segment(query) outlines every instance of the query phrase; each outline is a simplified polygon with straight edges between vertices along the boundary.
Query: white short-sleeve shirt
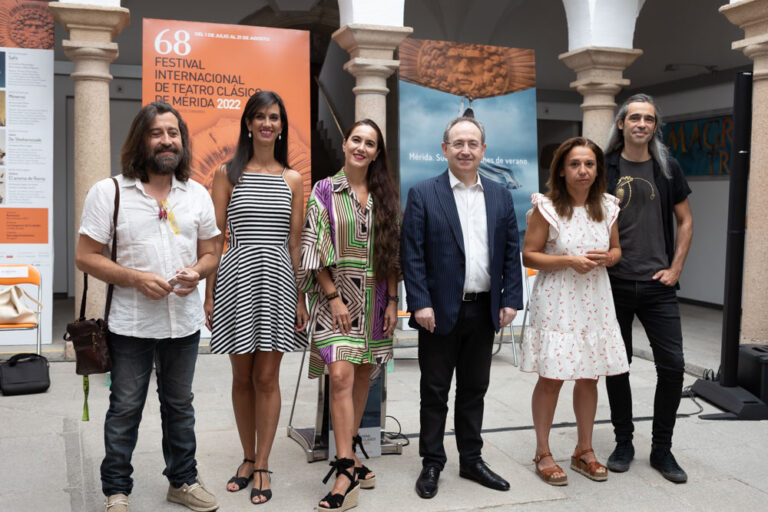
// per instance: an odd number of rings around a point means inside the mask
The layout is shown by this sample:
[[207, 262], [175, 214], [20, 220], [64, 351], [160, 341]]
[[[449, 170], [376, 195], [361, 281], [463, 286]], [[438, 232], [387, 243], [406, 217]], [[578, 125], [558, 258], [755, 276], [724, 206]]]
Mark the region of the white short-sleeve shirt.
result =
[[[116, 176], [121, 191], [117, 225], [117, 263], [125, 268], [154, 273], [170, 280], [180, 269], [197, 264], [197, 240], [208, 240], [221, 233], [216, 225], [214, 209], [210, 195], [203, 186], [192, 180], [181, 182], [174, 177], [167, 201], [179, 230], [176, 234], [169, 219], [158, 216], [160, 209], [156, 200], [145, 192], [143, 184], [139, 180]], [[201, 300], [197, 290], [182, 298], [173, 293], [160, 300], [151, 300], [133, 287], [115, 286], [109, 317], [109, 330], [120, 335], [144, 338], [179, 338], [195, 333], [205, 321]], [[79, 233], [105, 245], [105, 256], [110, 257], [113, 228], [112, 224], [114, 207], [115, 187], [112, 179], [105, 179], [96, 183], [88, 193], [84, 203]]]

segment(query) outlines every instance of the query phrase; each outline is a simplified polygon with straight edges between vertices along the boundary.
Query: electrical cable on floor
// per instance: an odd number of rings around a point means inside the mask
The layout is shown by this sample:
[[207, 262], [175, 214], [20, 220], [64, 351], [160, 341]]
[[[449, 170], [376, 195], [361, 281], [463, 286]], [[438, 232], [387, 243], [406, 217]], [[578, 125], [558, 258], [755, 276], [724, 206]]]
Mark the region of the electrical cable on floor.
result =
[[410, 444], [410, 440], [406, 435], [402, 434], [402, 428], [399, 420], [393, 416], [387, 414], [386, 418], [390, 418], [397, 423], [398, 432], [390, 432], [386, 431], [382, 432], [383, 436], [394, 442], [398, 439], [401, 439], [405, 442], [401, 443], [396, 443], [402, 446], [407, 446]]
[[692, 390], [692, 386], [688, 386], [683, 389], [681, 397], [684, 398], [690, 398], [693, 403], [699, 408], [697, 412], [687, 414], [687, 416], [693, 416], [698, 415], [703, 412], [703, 407], [696, 399], [696, 393]]
[[[695, 399], [695, 394], [691, 389], [690, 385], [682, 391], [681, 398], [690, 398], [697, 407], [697, 411], [689, 413], [677, 413], [676, 418], [686, 418], [696, 416], [703, 412], [703, 408], [699, 402]], [[482, 429], [482, 434], [516, 431], [534, 430], [534, 425], [519, 425], [521, 426], [503, 427]], [[392, 436], [405, 439], [418, 438], [419, 433], [403, 434], [400, 431], [396, 433], [383, 432], [384, 436]], [[562, 422], [552, 424], [551, 429], [564, 428], [571, 428], [577, 426], [576, 422]], [[653, 416], [633, 417], [633, 422], [652, 421]], [[611, 424], [611, 419], [604, 419], [600, 420], [596, 419], [594, 425], [603, 424]], [[446, 436], [455, 435], [455, 431], [445, 431]], [[386, 418], [391, 418], [396, 421], [400, 430], [401, 430], [399, 421], [391, 415]]]

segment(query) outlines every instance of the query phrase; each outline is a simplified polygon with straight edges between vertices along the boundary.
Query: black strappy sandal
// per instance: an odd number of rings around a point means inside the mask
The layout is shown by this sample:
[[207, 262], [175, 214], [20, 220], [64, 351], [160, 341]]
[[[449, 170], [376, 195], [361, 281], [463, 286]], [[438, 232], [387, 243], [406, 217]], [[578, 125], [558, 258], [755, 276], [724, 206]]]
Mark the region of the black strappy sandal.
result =
[[[254, 474], [259, 472], [259, 488], [252, 488], [251, 493], [251, 502], [255, 505], [263, 504], [267, 502], [271, 499], [272, 495], [272, 490], [270, 489], [262, 490], [261, 488], [263, 484], [263, 474], [266, 473], [270, 483], [271, 483], [271, 476], [272, 472], [268, 470], [264, 469], [255, 469]], [[254, 497], [260, 497], [264, 495], [265, 501], [254, 502]]]
[[[375, 486], [375, 481], [376, 477], [372, 470], [362, 464], [361, 467], [355, 467], [354, 470], [362, 489], [373, 489]], [[366, 459], [370, 458], [365, 450], [361, 436], [359, 434], [352, 437], [352, 449], [354, 453], [358, 445], [363, 455]], [[369, 478], [365, 477], [372, 474], [374, 475]]]
[[[347, 476], [351, 483], [347, 490], [344, 494], [331, 494], [330, 492], [320, 501], [328, 503], [328, 507], [318, 504], [318, 510], [343, 512], [358, 505], [359, 485], [355, 478], [354, 469], [354, 459], [342, 458], [334, 461], [330, 463], [331, 469], [322, 481], [326, 484], [335, 470], [337, 479], [341, 475]], [[348, 468], [353, 468], [353, 473], [348, 472]]]
[[[236, 492], [241, 490], [248, 486], [249, 482], [253, 479], [253, 472], [247, 477], [241, 477], [237, 476], [237, 472], [239, 472], [240, 467], [247, 462], [255, 464], [255, 461], [247, 458], [244, 458], [241, 464], [239, 465], [235, 475], [227, 483], [227, 490], [230, 492]], [[233, 490], [229, 489], [228, 485], [232, 483], [238, 484], [238, 489]]]

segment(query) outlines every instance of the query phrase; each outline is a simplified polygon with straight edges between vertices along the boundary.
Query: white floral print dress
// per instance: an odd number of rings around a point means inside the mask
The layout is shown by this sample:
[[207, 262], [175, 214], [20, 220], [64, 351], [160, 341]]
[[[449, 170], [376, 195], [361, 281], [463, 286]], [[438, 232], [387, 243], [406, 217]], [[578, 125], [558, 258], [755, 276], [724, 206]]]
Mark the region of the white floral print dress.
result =
[[[539, 271], [529, 301], [529, 325], [526, 329], [522, 343], [522, 371], [535, 372], [544, 377], [558, 380], [595, 379], [600, 376], [621, 374], [629, 370], [626, 351], [616, 317], [609, 278], [605, 267], [600, 266], [582, 275], [571, 269]], [[597, 223], [590, 219], [584, 207], [575, 207], [570, 220], [558, 216], [551, 201], [542, 194], [533, 194], [530, 214], [537, 208], [549, 225], [548, 237], [543, 252], [552, 255], [578, 255], [590, 250], [609, 250], [611, 229], [619, 213], [618, 198], [604, 193], [603, 206], [606, 214], [603, 222]]]

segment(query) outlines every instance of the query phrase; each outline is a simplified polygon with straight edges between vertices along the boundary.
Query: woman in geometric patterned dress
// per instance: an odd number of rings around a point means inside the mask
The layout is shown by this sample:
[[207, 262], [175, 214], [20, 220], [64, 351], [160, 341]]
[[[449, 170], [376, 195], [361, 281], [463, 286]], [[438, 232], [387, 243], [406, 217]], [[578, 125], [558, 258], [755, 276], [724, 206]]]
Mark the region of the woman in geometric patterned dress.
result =
[[310, 309], [309, 330], [312, 339], [309, 378], [320, 377], [327, 366], [330, 379], [330, 413], [333, 424], [338, 459], [331, 464], [336, 471], [336, 484], [317, 506], [321, 510], [345, 510], [357, 505], [358, 488], [373, 488], [376, 476], [356, 458], [352, 442], [360, 442], [358, 432], [374, 369], [379, 370], [392, 356], [392, 336], [397, 318], [396, 284], [399, 274], [399, 200], [391, 175], [381, 130], [372, 120], [356, 122], [346, 134], [343, 144], [345, 167], [335, 175], [316, 183], [307, 205], [307, 213], [302, 235], [302, 248], [299, 287], [308, 294]]
[[606, 267], [616, 264], [621, 257], [616, 219], [619, 211], [618, 199], [603, 192], [606, 188], [604, 158], [601, 149], [588, 139], [577, 137], [565, 141], [556, 151], [550, 169], [547, 195], [533, 194], [523, 249], [524, 266], [539, 270], [529, 302], [530, 322], [523, 339], [522, 370], [540, 374], [532, 396], [532, 409], [537, 443], [534, 461], [536, 473], [550, 485], [567, 485], [567, 476], [554, 461], [549, 448], [549, 435], [560, 390], [565, 380], [574, 380], [573, 404], [577, 425], [578, 441], [571, 459], [571, 468], [593, 480], [607, 480], [607, 468], [598, 462], [592, 448], [592, 434], [597, 402], [597, 383], [599, 376], [620, 374], [629, 371], [627, 355], [616, 318]]
[[232, 368], [232, 399], [235, 418], [243, 451], [243, 462], [227, 484], [227, 490], [233, 492], [244, 488], [254, 479], [250, 500], [256, 504], [267, 502], [272, 496], [268, 461], [280, 414], [279, 367], [283, 354], [306, 344], [305, 334], [301, 331], [308, 317], [303, 293], [297, 293], [295, 274], [299, 263], [301, 230], [303, 219], [303, 187], [301, 174], [289, 168], [287, 160], [288, 119], [283, 102], [277, 94], [262, 90], [253, 95], [246, 104], [241, 118], [239, 139], [234, 158], [216, 170], [213, 185], [213, 200], [222, 243], [226, 226], [229, 232], [229, 244], [218, 269], [207, 281], [205, 308], [207, 323], [212, 332], [211, 352], [229, 354]]

